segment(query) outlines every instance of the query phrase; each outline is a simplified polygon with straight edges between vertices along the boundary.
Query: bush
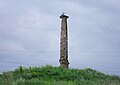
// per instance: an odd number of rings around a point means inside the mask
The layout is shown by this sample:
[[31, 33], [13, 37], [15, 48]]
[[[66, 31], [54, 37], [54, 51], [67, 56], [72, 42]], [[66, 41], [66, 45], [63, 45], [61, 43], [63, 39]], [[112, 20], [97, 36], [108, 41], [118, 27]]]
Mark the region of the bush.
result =
[[92, 69], [88, 68], [82, 70], [76, 69], [66, 69], [62, 67], [55, 67], [48, 65], [47, 66], [39, 67], [30, 67], [28, 68], [20, 67], [14, 71], [7, 72], [3, 73], [0, 77], [0, 85], [120, 85], [120, 77], [116, 76], [112, 76], [106, 75], [102, 73]]

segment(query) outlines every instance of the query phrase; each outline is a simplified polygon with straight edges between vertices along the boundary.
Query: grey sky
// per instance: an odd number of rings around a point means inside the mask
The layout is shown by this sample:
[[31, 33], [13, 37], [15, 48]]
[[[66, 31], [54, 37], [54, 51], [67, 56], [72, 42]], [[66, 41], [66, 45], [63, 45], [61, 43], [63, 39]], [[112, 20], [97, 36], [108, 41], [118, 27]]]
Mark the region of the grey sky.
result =
[[[109, 67], [112, 65], [120, 64], [119, 62], [120, 58], [120, 38], [119, 40], [120, 34], [120, 1], [118, 0], [48, 0], [0, 0], [0, 59], [1, 61], [0, 70], [6, 66], [8, 66], [9, 65], [3, 62], [11, 62], [9, 63], [16, 62], [22, 64], [22, 63], [33, 64], [38, 65], [43, 60], [44, 64], [48, 64], [59, 65], [58, 58], [59, 60], [59, 51], [60, 23], [60, 19], [59, 17], [62, 12], [65, 12], [70, 18], [68, 19], [69, 43], [69, 59], [71, 63], [71, 67], [80, 67], [82, 61], [88, 64], [88, 68], [91, 63], [98, 63], [96, 64], [102, 63], [106, 63]], [[120, 70], [120, 66], [116, 68]]]

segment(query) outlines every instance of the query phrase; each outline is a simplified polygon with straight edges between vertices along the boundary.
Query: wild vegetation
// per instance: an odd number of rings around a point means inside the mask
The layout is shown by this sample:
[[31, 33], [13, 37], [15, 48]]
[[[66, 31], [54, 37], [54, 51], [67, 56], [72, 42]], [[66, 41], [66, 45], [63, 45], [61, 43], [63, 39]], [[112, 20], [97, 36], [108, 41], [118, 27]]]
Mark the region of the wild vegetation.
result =
[[55, 67], [48, 65], [47, 66], [41, 67], [33, 67], [25, 68], [20, 66], [19, 68], [14, 71], [5, 72], [0, 75], [0, 85], [120, 85], [120, 77], [116, 76], [114, 76], [106, 75], [102, 73], [92, 69], [88, 68], [80, 70], [78, 69], [67, 69], [60, 67]]

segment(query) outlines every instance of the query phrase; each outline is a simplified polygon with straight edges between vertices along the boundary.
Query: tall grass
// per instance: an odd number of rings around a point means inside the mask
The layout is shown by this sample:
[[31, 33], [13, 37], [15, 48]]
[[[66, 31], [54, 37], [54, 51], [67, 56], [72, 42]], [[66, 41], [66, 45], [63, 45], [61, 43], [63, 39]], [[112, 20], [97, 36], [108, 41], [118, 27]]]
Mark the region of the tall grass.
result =
[[0, 76], [0, 85], [120, 85], [120, 77], [116, 76], [114, 76], [106, 75], [102, 73], [92, 69], [88, 68], [80, 70], [78, 69], [67, 69], [60, 67], [55, 67], [48, 65], [47, 66], [41, 67], [33, 67], [25, 68], [20, 66], [19, 68], [14, 71], [12, 71], [6, 72], [1, 75]]

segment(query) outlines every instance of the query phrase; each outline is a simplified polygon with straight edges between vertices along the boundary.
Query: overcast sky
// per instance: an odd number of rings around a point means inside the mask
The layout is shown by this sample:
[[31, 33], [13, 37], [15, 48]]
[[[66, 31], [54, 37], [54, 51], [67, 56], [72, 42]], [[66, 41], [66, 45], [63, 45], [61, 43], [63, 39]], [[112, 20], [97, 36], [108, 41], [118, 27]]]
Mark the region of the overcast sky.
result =
[[[120, 0], [0, 0], [0, 68], [3, 69], [7, 68], [11, 66], [12, 67], [16, 64], [30, 64], [39, 65], [48, 64], [59, 65], [59, 57], [60, 29], [60, 25], [61, 21], [59, 17], [63, 11], [65, 13], [69, 16], [68, 22], [69, 46], [69, 59], [71, 67], [80, 67], [83, 63], [87, 63], [89, 68], [89, 64], [93, 63], [97, 65], [101, 63], [107, 64], [110, 68], [112, 64], [114, 68], [119, 63], [120, 59], [120, 4]], [[120, 71], [120, 66], [117, 69], [119, 68]]]

